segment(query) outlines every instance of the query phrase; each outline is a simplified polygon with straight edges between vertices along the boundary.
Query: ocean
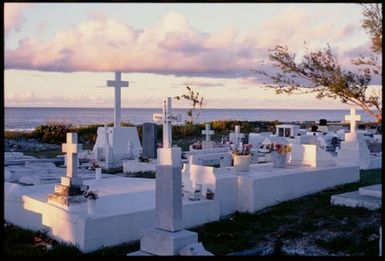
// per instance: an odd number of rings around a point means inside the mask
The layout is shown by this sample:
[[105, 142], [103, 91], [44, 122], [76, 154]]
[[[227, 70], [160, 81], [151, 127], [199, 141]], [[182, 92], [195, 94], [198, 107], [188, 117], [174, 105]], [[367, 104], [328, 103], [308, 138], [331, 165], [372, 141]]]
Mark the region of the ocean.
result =
[[[20, 130], [32, 130], [42, 124], [53, 121], [58, 122], [64, 122], [76, 125], [83, 125], [101, 123], [101, 124], [113, 122], [113, 108], [48, 108], [6, 107], [4, 113], [4, 126], [5, 130], [15, 131]], [[199, 123], [217, 120], [231, 120], [254, 121], [270, 121], [277, 120], [281, 122], [308, 121], [318, 121], [323, 118], [329, 121], [342, 121], [345, 115], [349, 114], [350, 110], [320, 110], [314, 109], [310, 110], [298, 109], [202, 109], [198, 118], [195, 122]], [[129, 122], [136, 125], [146, 122], [152, 122], [152, 114], [161, 112], [161, 108], [122, 108], [122, 121]], [[360, 109], [356, 112], [361, 115], [363, 121], [374, 121], [375, 119]], [[188, 119], [186, 113], [187, 109], [173, 109], [174, 114], [181, 114], [183, 121]]]

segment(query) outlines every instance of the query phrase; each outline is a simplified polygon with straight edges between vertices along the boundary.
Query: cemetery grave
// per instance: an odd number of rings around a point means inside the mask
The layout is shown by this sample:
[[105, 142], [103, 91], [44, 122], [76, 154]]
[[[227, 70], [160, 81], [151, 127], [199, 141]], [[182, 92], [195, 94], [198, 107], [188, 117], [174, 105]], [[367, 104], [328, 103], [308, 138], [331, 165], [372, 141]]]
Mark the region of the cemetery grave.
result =
[[[285, 133], [291, 133], [296, 127], [290, 129], [286, 124], [274, 135], [267, 133], [263, 139], [257, 135], [247, 135], [240, 132], [240, 127], [236, 125], [234, 133], [230, 133], [230, 144], [222, 147], [214, 148], [214, 143], [199, 150], [192, 150], [185, 152], [187, 160], [182, 160], [182, 150], [172, 144], [172, 122], [179, 121], [180, 117], [172, 113], [171, 98], [166, 98], [163, 103], [163, 113], [154, 115], [154, 119], [163, 124], [163, 148], [158, 148], [155, 159], [154, 147], [156, 143], [153, 124], [148, 136], [147, 157], [150, 162], [140, 162], [136, 159], [128, 159], [122, 160], [124, 170], [128, 173], [136, 171], [156, 171], [156, 180], [138, 178], [134, 179], [117, 176], [102, 179], [100, 170], [90, 179], [83, 178], [80, 170], [78, 176], [78, 155], [80, 147], [73, 133], [67, 133], [67, 143], [63, 145], [63, 150], [66, 154], [66, 175], [60, 179], [60, 184], [54, 184], [50, 182], [36, 183], [31, 187], [5, 181], [5, 216], [7, 220], [21, 227], [37, 230], [48, 229], [51, 236], [60, 241], [71, 242], [85, 252], [93, 251], [100, 247], [110, 246], [141, 239], [141, 250], [130, 255], [210, 255], [200, 242], [198, 243], [196, 234], [185, 229], [215, 221], [237, 212], [253, 213], [281, 202], [288, 201], [343, 184], [358, 182], [360, 166], [356, 162], [341, 160], [341, 151], [351, 148], [358, 149], [351, 144], [365, 143], [359, 139], [355, 132], [354, 123], [342, 144], [340, 154], [334, 157], [317, 143], [302, 143], [299, 135], [286, 137]], [[257, 160], [250, 161], [246, 171], [235, 168], [233, 165], [234, 149], [241, 151], [248, 142], [261, 145], [274, 144], [288, 145], [291, 151], [287, 153], [284, 166], [276, 167], [273, 156], [270, 162], [262, 163]], [[97, 154], [104, 155], [104, 159], [97, 159], [109, 163], [103, 166], [107, 168], [114, 154], [110, 137], [111, 132], [107, 126], [98, 130], [98, 137], [104, 137], [103, 146]], [[88, 208], [89, 200], [84, 199], [83, 193], [89, 190], [97, 191], [99, 196], [92, 211]], [[206, 141], [211, 143], [210, 136], [212, 132], [207, 124], [202, 134], [206, 135]], [[40, 163], [44, 169], [54, 168], [52, 164]], [[23, 158], [21, 154], [14, 154], [13, 158]], [[253, 151], [258, 154], [261, 146]], [[127, 147], [132, 149], [132, 142]]]

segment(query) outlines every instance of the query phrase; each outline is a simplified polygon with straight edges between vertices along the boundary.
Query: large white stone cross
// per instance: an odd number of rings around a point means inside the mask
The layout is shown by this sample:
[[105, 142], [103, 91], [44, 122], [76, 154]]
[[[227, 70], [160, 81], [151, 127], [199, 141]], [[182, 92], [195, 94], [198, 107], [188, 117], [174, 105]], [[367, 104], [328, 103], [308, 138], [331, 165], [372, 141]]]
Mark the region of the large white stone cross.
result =
[[351, 135], [355, 135], [356, 133], [356, 122], [361, 120], [361, 116], [356, 114], [356, 110], [355, 108], [351, 108], [350, 111], [350, 115], [345, 115], [345, 121], [350, 121], [350, 131]]
[[206, 135], [206, 141], [210, 141], [210, 135], [213, 135], [214, 133], [214, 131], [212, 130], [210, 130], [210, 125], [211, 124], [207, 123], [205, 125], [205, 130], [202, 130], [202, 134], [205, 135]]
[[77, 133], [67, 133], [66, 139], [67, 143], [63, 144], [62, 145], [62, 152], [66, 153], [66, 176], [72, 178], [77, 176], [77, 165], [78, 159], [77, 154], [81, 149], [81, 145], [77, 143]]
[[162, 114], [153, 114], [153, 120], [157, 122], [162, 122], [163, 126], [163, 148], [171, 148], [172, 146], [172, 122], [180, 122], [181, 120], [181, 115], [172, 115], [172, 102], [171, 97], [166, 97], [168, 98], [163, 101], [163, 109]]
[[121, 116], [121, 87], [128, 87], [130, 82], [126, 81], [121, 81], [121, 72], [115, 72], [115, 80], [108, 80], [107, 82], [107, 86], [116, 88], [115, 89], [114, 109], [114, 127], [118, 127], [120, 126]]

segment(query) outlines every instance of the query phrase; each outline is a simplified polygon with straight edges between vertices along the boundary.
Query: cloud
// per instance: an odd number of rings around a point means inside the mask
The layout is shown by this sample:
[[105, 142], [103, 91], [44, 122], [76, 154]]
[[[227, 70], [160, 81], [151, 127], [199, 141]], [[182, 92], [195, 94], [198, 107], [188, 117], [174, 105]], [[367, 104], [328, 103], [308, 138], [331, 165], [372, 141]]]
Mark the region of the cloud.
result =
[[32, 6], [32, 4], [30, 3], [4, 3], [4, 31], [5, 35], [6, 35], [13, 30], [19, 30], [21, 25], [24, 21], [23, 11], [28, 8]]
[[216, 82], [214, 82], [202, 80], [192, 80], [177, 84], [178, 88], [181, 86], [186, 87], [184, 86], [190, 85], [188, 86], [201, 87], [222, 87], [225, 85], [221, 82], [214, 81]]
[[40, 34], [46, 31], [50, 24], [48, 21], [42, 21], [40, 22], [39, 22], [36, 29], [36, 33], [39, 34]]
[[294, 46], [294, 51], [307, 39], [314, 39], [320, 41], [326, 39], [337, 40], [353, 33], [355, 29], [350, 24], [344, 27], [335, 28], [334, 23], [319, 19], [313, 19], [312, 15], [299, 8], [289, 8], [279, 15], [268, 20], [262, 26], [243, 35], [239, 34], [236, 28], [226, 27], [214, 33], [205, 33], [193, 28], [185, 16], [176, 12], [172, 12], [166, 15], [157, 23], [152, 26], [138, 30], [121, 21], [107, 17], [101, 13], [95, 12], [90, 12], [87, 19], [78, 25], [57, 32], [53, 38], [45, 42], [40, 41], [37, 37], [25, 38], [20, 39], [18, 48], [5, 50], [5, 69], [18, 69], [67, 72], [80, 71], [100, 72], [105, 71], [140, 72], [179, 76], [237, 78], [250, 77], [255, 74], [250, 70], [260, 66], [260, 61], [267, 57], [267, 49], [281, 43], [286, 43], [290, 46]]

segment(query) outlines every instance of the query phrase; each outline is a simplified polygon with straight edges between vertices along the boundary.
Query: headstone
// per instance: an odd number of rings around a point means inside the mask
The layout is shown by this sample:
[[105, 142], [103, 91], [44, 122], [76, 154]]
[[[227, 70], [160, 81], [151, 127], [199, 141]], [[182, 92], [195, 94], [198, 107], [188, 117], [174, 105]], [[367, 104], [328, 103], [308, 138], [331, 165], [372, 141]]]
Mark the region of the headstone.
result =
[[280, 125], [276, 125], [276, 135], [282, 137], [296, 137], [299, 132], [299, 126], [291, 124], [284, 124]]
[[187, 231], [183, 229], [182, 200], [182, 196], [181, 149], [177, 147], [171, 147], [172, 142], [171, 129], [171, 123], [174, 117], [171, 113], [171, 97], [164, 101], [163, 115], [156, 115], [163, 123], [163, 148], [158, 148], [158, 164], [156, 168], [155, 201], [155, 228], [144, 232], [140, 242], [140, 248], [141, 252], [145, 252], [153, 255], [178, 255], [180, 250], [187, 246], [198, 243], [198, 236], [196, 232]]
[[357, 139], [357, 121], [359, 121], [361, 120], [361, 116], [356, 114], [356, 110], [355, 108], [351, 108], [350, 111], [350, 115], [346, 115], [345, 117], [345, 121], [349, 121], [350, 123], [350, 132], [349, 134], [345, 134], [345, 141], [356, 141]]
[[77, 133], [67, 133], [67, 143], [62, 145], [62, 151], [66, 153], [67, 163], [66, 172], [66, 176], [61, 178], [61, 184], [55, 186], [55, 192], [48, 195], [48, 202], [65, 206], [69, 207], [70, 203], [76, 202], [80, 202], [84, 200], [83, 193], [87, 188], [87, 186], [84, 186], [81, 178], [77, 174], [77, 152], [81, 149], [81, 145], [77, 144]]
[[187, 155], [187, 159], [188, 163], [192, 165], [213, 166], [226, 167], [230, 167], [232, 164], [231, 159], [232, 161], [231, 153], [230, 151], [205, 153], [205, 150], [202, 150], [201, 153], [197, 154]]
[[210, 136], [214, 134], [214, 131], [212, 130], [210, 130], [210, 125], [211, 124], [207, 123], [205, 125], [205, 130], [202, 130], [202, 135], [206, 135], [206, 137], [205, 141], [202, 142], [202, 150], [209, 149], [211, 149], [215, 147], [214, 142], [215, 141], [211, 141], [211, 137]]
[[242, 143], [242, 138], [246, 137], [245, 136], [245, 134], [240, 132], [240, 126], [238, 125], [236, 125], [234, 131], [234, 133], [230, 133], [230, 137], [229, 138], [231, 142], [235, 145], [237, 149], [241, 149]]
[[153, 114], [153, 120], [157, 122], [161, 122], [163, 125], [163, 148], [171, 148], [172, 146], [172, 122], [180, 122], [181, 120], [181, 115], [173, 115], [172, 112], [172, 102], [171, 97], [166, 98], [163, 102], [162, 114]]
[[338, 163], [339, 162], [347, 164], [358, 165], [360, 166], [360, 169], [369, 169], [376, 166], [377, 168], [382, 158], [372, 158], [368, 146], [367, 142], [363, 139], [358, 137], [359, 136], [356, 129], [357, 125], [356, 122], [361, 120], [361, 115], [356, 115], [356, 111], [353, 107], [350, 111], [350, 115], [346, 115], [345, 118], [346, 121], [350, 121], [350, 133], [345, 134], [345, 141], [341, 142], [340, 148], [337, 152]]
[[327, 120], [325, 119], [320, 119], [319, 124], [321, 126], [327, 126]]
[[156, 124], [147, 122], [142, 125], [142, 145], [143, 149], [142, 152], [142, 157], [147, 158], [153, 158], [153, 159], [157, 157], [157, 128]]
[[211, 140], [210, 136], [214, 134], [214, 131], [212, 130], [210, 130], [210, 125], [211, 124], [207, 123], [205, 125], [205, 130], [202, 130], [202, 134], [206, 136], [206, 141], [211, 141]]
[[[97, 131], [97, 138], [92, 153], [94, 157], [102, 167], [108, 169], [111, 167], [121, 167], [123, 164], [123, 160], [127, 159], [138, 158], [142, 150], [136, 127], [120, 127], [121, 117], [121, 87], [128, 87], [128, 81], [121, 81], [121, 72], [115, 72], [115, 81], [111, 80], [107, 81], [107, 86], [115, 88], [114, 111], [114, 127], [99, 127]], [[105, 162], [99, 162], [103, 158], [109, 160]], [[108, 147], [109, 142], [110, 150]]]
[[289, 154], [289, 163], [292, 165], [309, 165], [312, 167], [327, 167], [335, 165], [332, 158], [331, 154], [321, 149], [317, 145], [309, 144], [292, 144], [292, 150]]
[[121, 72], [115, 72], [115, 79], [114, 81], [110, 80], [107, 81], [107, 86], [116, 88], [115, 89], [114, 109], [114, 127], [118, 127], [120, 126], [121, 116], [121, 87], [128, 87], [129, 85], [128, 81], [121, 81]]

